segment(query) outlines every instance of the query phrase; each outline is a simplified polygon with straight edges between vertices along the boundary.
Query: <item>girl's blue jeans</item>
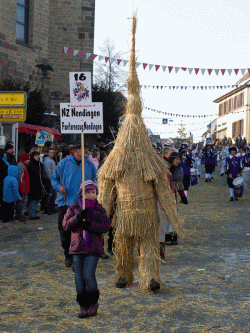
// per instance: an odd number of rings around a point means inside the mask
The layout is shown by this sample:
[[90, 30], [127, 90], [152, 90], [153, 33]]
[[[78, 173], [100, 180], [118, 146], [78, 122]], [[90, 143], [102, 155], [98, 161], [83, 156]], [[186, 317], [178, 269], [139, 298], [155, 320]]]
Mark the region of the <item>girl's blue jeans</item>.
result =
[[98, 290], [98, 288], [95, 274], [99, 258], [99, 256], [91, 254], [87, 255], [81, 254], [76, 254], [78, 255], [73, 255], [73, 261], [75, 276], [75, 282], [77, 295], [86, 292], [93, 292]]

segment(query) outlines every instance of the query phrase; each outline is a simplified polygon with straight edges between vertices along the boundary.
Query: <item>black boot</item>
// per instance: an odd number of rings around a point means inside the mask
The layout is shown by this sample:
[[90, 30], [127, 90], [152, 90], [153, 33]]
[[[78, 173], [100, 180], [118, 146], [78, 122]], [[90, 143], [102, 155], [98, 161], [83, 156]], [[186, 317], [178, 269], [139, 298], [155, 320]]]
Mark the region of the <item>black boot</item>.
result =
[[172, 240], [172, 234], [170, 233], [166, 233], [165, 236], [165, 243], [173, 241]]
[[88, 303], [87, 317], [93, 316], [97, 315], [98, 306], [99, 294], [99, 290], [92, 292], [86, 292], [87, 299]]
[[160, 285], [159, 282], [158, 282], [153, 279], [151, 279], [149, 287], [151, 291], [155, 291], [160, 289]]
[[87, 297], [87, 293], [85, 291], [84, 293], [78, 294], [77, 295], [76, 301], [79, 303], [80, 307], [80, 311], [78, 315], [79, 318], [86, 318], [88, 315], [88, 308], [89, 306]]
[[128, 285], [127, 284], [125, 277], [123, 277], [121, 276], [116, 283], [116, 287], [119, 288], [124, 288]]

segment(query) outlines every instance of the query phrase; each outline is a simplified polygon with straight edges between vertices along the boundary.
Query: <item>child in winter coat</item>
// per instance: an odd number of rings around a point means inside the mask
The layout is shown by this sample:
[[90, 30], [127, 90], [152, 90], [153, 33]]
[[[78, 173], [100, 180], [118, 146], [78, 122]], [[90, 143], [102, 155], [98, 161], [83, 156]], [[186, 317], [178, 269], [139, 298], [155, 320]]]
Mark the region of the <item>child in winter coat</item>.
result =
[[95, 275], [98, 261], [100, 256], [104, 253], [103, 244], [103, 233], [109, 232], [110, 223], [105, 210], [98, 202], [96, 198], [98, 191], [97, 185], [93, 181], [89, 180], [85, 182], [85, 210], [82, 209], [82, 184], [79, 191], [80, 197], [78, 201], [74, 201], [69, 207], [66, 213], [62, 224], [65, 231], [71, 230], [71, 241], [69, 253], [73, 257], [73, 261], [75, 276], [75, 282], [77, 295], [77, 299], [76, 299], [80, 306], [79, 318], [83, 318], [97, 315], [99, 292]]
[[3, 222], [9, 222], [13, 220], [15, 202], [22, 199], [19, 193], [19, 187], [18, 176], [19, 170], [17, 166], [11, 165], [8, 169], [8, 176], [5, 177], [3, 181]]

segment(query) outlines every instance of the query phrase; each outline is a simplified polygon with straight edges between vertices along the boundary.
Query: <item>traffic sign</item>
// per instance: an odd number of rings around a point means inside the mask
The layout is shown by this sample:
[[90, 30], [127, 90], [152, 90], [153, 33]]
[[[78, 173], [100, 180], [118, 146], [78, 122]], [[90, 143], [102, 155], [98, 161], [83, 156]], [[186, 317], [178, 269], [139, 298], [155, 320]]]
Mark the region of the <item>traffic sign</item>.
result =
[[24, 122], [26, 119], [27, 97], [27, 96], [26, 92], [0, 92], [0, 121]]
[[210, 144], [212, 142], [212, 138], [208, 137], [210, 138], [206, 138], [206, 144]]

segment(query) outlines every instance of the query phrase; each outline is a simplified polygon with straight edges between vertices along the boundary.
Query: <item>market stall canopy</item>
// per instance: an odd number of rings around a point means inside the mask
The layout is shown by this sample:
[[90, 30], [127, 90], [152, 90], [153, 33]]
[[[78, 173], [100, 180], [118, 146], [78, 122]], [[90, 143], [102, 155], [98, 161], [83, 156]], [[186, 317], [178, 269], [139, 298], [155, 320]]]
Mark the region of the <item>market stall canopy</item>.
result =
[[32, 134], [36, 135], [37, 131], [44, 132], [52, 134], [54, 134], [54, 138], [57, 140], [62, 140], [62, 136], [61, 135], [57, 129], [51, 128], [35, 125], [28, 124], [24, 123], [19, 123], [18, 125], [18, 129], [19, 133], [27, 132], [25, 133], [29, 134], [34, 133]]

